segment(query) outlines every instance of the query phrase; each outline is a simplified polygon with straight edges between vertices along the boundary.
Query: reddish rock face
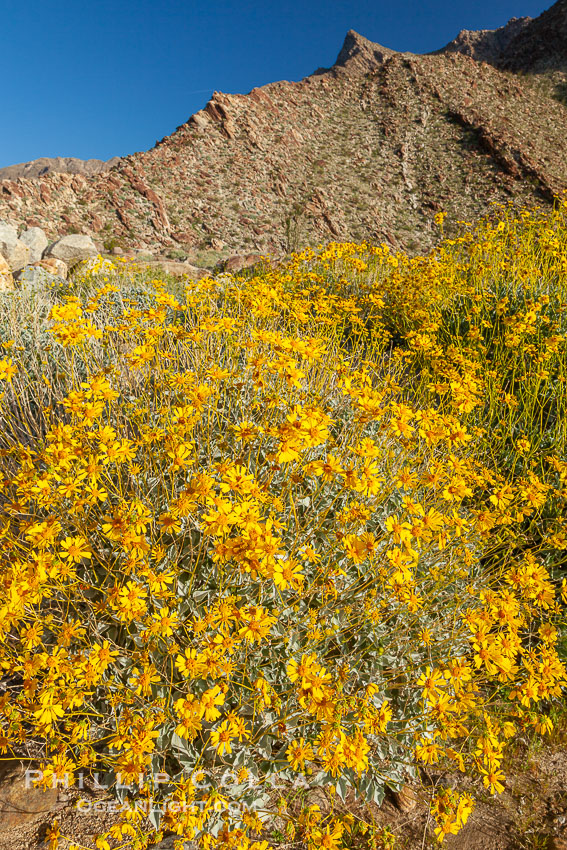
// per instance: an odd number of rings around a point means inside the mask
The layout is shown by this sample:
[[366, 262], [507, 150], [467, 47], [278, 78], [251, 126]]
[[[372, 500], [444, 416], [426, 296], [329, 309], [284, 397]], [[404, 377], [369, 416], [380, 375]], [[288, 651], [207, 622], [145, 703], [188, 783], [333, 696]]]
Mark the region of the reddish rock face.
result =
[[40, 184], [40, 188], [39, 192], [40, 196], [41, 203], [48, 205], [51, 201], [51, 193], [48, 187], [44, 184]]
[[97, 233], [103, 228], [103, 223], [100, 218], [95, 212], [90, 212], [90, 226], [93, 232]]
[[198, 240], [196, 235], [194, 231], [190, 230], [183, 231], [176, 231], [171, 234], [173, 239], [179, 243], [186, 246], [190, 247], [196, 245]]
[[21, 197], [22, 199], [24, 196], [24, 192], [22, 187], [10, 180], [5, 180], [2, 187], [4, 194]]

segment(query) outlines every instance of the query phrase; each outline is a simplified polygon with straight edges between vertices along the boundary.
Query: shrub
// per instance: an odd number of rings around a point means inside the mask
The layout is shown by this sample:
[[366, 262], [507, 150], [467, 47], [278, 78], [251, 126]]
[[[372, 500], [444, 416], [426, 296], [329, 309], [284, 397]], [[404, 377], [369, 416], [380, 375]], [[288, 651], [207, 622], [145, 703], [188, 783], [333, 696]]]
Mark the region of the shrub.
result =
[[[505, 740], [523, 725], [550, 728], [546, 709], [567, 681], [556, 647], [563, 611], [560, 591], [546, 567], [544, 546], [529, 548], [523, 522], [540, 516], [542, 484], [504, 476], [471, 414], [480, 406], [476, 369], [468, 382], [456, 349], [448, 378], [440, 355], [435, 362], [448, 391], [439, 393], [417, 338], [467, 292], [448, 259], [441, 288], [432, 287], [440, 259], [412, 261], [394, 257], [383, 247], [332, 245], [321, 252], [296, 255], [288, 266], [249, 279], [189, 282], [181, 300], [161, 282], [140, 280], [140, 299], [131, 304], [120, 292], [124, 272], [108, 269], [96, 290], [97, 267], [73, 282], [75, 294], [61, 294], [37, 329], [52, 340], [48, 363], [57, 365], [57, 382], [27, 350], [1, 359], [3, 437], [2, 464], [0, 659], [4, 675], [2, 748], [20, 754], [42, 748], [43, 781], [84, 770], [104, 772], [117, 796], [165, 804], [148, 822], [140, 809], [123, 812], [111, 838], [144, 846], [166, 828], [181, 838], [200, 837], [204, 847], [265, 848], [262, 832], [276, 808], [285, 817], [285, 797], [322, 785], [343, 801], [351, 790], [362, 800], [381, 802], [386, 786], [397, 788], [424, 767], [438, 764], [477, 775], [491, 793], [503, 790], [502, 756]], [[354, 824], [308, 803], [301, 815], [287, 820], [286, 835], [302, 837], [312, 848], [338, 846]], [[468, 795], [442, 789], [431, 803], [439, 839], [463, 826], [474, 803]], [[31, 399], [41, 412], [41, 427], [21, 429]]]
[[115, 248], [120, 246], [120, 241], [115, 237], [111, 237], [104, 240], [103, 245], [106, 252], [111, 253]]
[[167, 252], [167, 257], [173, 260], [182, 260], [182, 261], [186, 260], [188, 256], [187, 251], [177, 248], [173, 248]]

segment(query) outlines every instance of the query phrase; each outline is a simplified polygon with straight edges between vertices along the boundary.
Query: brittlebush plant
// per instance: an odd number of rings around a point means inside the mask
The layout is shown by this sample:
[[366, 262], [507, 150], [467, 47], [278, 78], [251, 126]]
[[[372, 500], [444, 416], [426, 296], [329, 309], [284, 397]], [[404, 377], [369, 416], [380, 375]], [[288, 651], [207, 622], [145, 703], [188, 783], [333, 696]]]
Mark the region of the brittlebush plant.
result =
[[[492, 794], [504, 790], [504, 743], [521, 728], [551, 729], [549, 710], [567, 683], [566, 670], [558, 652], [566, 593], [556, 572], [565, 541], [561, 520], [567, 466], [562, 438], [564, 348], [554, 286], [566, 261], [564, 220], [560, 210], [547, 217], [486, 223], [425, 259], [411, 260], [380, 247], [334, 244], [246, 280], [225, 276], [173, 288], [144, 278], [134, 299], [124, 295], [125, 272], [100, 261], [75, 279], [75, 294], [55, 294], [41, 331], [41, 353], [8, 339], [0, 362], [2, 437], [0, 636], [2, 751], [39, 759], [43, 782], [96, 772], [123, 802], [120, 818], [96, 846], [142, 848], [168, 831], [182, 839], [199, 839], [203, 847], [266, 850], [274, 812], [284, 820], [287, 837], [330, 850], [354, 839], [390, 847], [390, 837], [359, 818], [310, 803], [309, 789], [325, 787], [332, 799], [381, 803], [386, 786], [395, 789], [437, 767], [472, 774]], [[445, 789], [430, 800], [437, 838], [458, 832], [474, 807], [471, 795]], [[522, 291], [508, 266], [510, 255], [525, 271]], [[509, 421], [501, 415], [508, 396], [518, 399]], [[56, 823], [48, 835], [54, 849], [62, 836]]]

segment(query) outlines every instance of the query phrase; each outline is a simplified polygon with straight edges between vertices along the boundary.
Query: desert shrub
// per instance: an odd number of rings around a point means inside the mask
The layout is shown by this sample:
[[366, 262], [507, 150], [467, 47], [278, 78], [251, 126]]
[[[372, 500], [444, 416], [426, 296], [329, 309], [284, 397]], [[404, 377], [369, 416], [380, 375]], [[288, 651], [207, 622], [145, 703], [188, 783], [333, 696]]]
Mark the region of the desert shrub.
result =
[[103, 246], [106, 252], [111, 253], [115, 248], [120, 246], [120, 241], [115, 237], [111, 237], [103, 240]]
[[[19, 368], [15, 389], [0, 416], [0, 444], [8, 445], [16, 433], [23, 442], [45, 434], [46, 422], [43, 410], [59, 399], [74, 385], [86, 379], [91, 368], [85, 358], [69, 358], [65, 356], [65, 348], [54, 342], [53, 334], [49, 332], [49, 317], [53, 308], [68, 302], [69, 298], [82, 297], [86, 316], [95, 313], [93, 328], [100, 329], [124, 316], [129, 311], [146, 309], [151, 305], [155, 289], [151, 282], [152, 276], [135, 265], [122, 268], [101, 257], [81, 264], [67, 281], [56, 281], [52, 286], [30, 291], [17, 291], [0, 295], [0, 349], [17, 357]], [[103, 342], [96, 343], [97, 335], [90, 339], [96, 344], [91, 350], [101, 369], [109, 367], [110, 361]], [[98, 309], [102, 297], [104, 305], [103, 311]]]
[[[37, 359], [32, 370], [9, 344], [0, 365], [3, 421], [0, 582], [0, 663], [4, 672], [0, 745], [5, 751], [42, 757], [43, 783], [84, 770], [101, 773], [121, 800], [164, 804], [147, 819], [142, 807], [126, 808], [108, 836], [118, 845], [145, 846], [166, 828], [181, 838], [199, 837], [204, 847], [266, 848], [263, 831], [276, 808], [285, 820], [286, 799], [302, 788], [326, 787], [342, 800], [352, 791], [362, 800], [380, 802], [387, 786], [396, 788], [432, 764], [477, 775], [492, 794], [503, 789], [502, 755], [505, 741], [523, 726], [549, 729], [548, 709], [567, 682], [556, 645], [563, 614], [561, 591], [546, 568], [544, 547], [525, 547], [524, 519], [536, 522], [543, 506], [518, 476], [505, 484], [476, 421], [466, 422], [481, 394], [440, 372], [448, 392], [431, 391], [432, 367], [415, 341], [428, 310], [434, 323], [464, 286], [456, 271], [444, 271], [445, 289], [432, 291], [433, 272], [426, 263], [394, 258], [384, 247], [334, 245], [248, 279], [188, 282], [182, 298], [140, 274], [141, 300], [131, 304], [110, 269], [93, 266], [51, 308], [36, 330], [52, 340], [47, 362], [59, 364], [56, 383]], [[354, 826], [334, 813], [323, 812], [308, 802], [299, 817], [287, 817], [286, 834], [315, 847], [337, 847]], [[474, 804], [470, 796], [442, 789], [431, 802], [438, 837], [459, 831]], [[19, 437], [18, 418], [28, 399], [41, 402], [42, 427]], [[406, 318], [391, 293], [407, 296]], [[415, 278], [416, 291], [403, 284], [405, 272]], [[50, 387], [50, 397], [37, 396], [41, 384]]]
[[363, 328], [380, 327], [394, 348], [404, 355], [406, 387], [413, 387], [416, 395], [439, 411], [456, 414], [474, 435], [476, 456], [492, 470], [486, 491], [497, 486], [523, 488], [534, 509], [518, 519], [518, 545], [542, 551], [549, 565], [563, 569], [566, 540], [564, 522], [567, 445], [567, 358], [565, 349], [567, 296], [567, 206], [559, 200], [553, 212], [524, 211], [519, 215], [503, 209], [499, 218], [465, 226], [460, 236], [445, 241], [430, 256], [413, 258], [392, 254], [388, 247], [333, 243], [320, 252], [307, 251], [302, 255], [303, 277], [309, 272], [344, 298], [355, 298], [358, 322]]
[[187, 252], [179, 248], [175, 248], [168, 251], [167, 254], [168, 258], [174, 260], [186, 260], [188, 255]]

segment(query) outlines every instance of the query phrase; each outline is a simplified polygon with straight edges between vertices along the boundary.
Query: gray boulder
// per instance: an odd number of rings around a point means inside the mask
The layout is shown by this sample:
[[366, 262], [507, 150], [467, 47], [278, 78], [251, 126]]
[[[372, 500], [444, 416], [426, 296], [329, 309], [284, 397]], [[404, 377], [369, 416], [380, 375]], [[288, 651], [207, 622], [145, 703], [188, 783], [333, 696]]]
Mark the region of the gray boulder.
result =
[[21, 242], [28, 246], [30, 250], [29, 263], [33, 263], [41, 260], [43, 253], [48, 245], [48, 240], [44, 231], [39, 227], [32, 227], [23, 232], [19, 237]]
[[69, 265], [73, 265], [80, 261], [97, 255], [97, 249], [91, 237], [83, 234], [71, 234], [61, 238], [49, 246], [44, 252], [44, 257], [50, 257], [62, 260]]
[[29, 261], [30, 250], [28, 246], [19, 240], [16, 229], [11, 225], [4, 221], [0, 221], [0, 254], [6, 261], [12, 271], [18, 270], [26, 265]]
[[18, 289], [23, 292], [30, 294], [48, 290], [66, 283], [64, 278], [50, 273], [43, 267], [37, 265], [27, 267], [18, 272], [15, 277], [18, 282]]

